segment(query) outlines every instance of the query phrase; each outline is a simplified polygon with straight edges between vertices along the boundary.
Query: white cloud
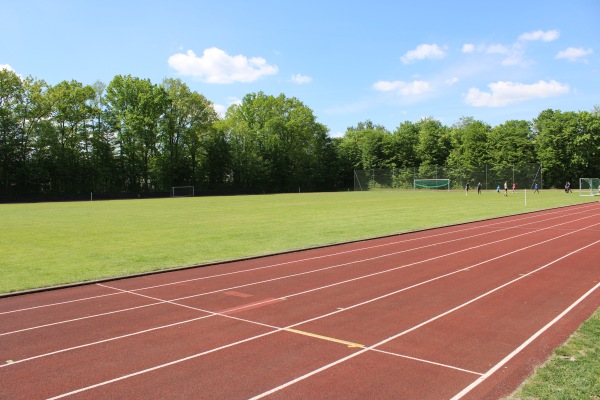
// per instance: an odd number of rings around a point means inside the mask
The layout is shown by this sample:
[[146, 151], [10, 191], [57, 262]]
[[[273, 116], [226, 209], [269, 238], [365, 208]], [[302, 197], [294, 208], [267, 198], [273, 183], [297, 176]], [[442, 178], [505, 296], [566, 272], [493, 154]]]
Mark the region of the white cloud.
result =
[[469, 43], [463, 45], [462, 50], [463, 53], [472, 53], [475, 51], [475, 47], [473, 44]]
[[517, 42], [512, 47], [507, 53], [507, 57], [502, 60], [502, 65], [509, 66], [519, 65], [524, 66], [531, 64], [531, 62], [524, 59], [525, 50], [525, 46]]
[[492, 55], [502, 55], [506, 56], [502, 61], [502, 65], [525, 65], [527, 64], [523, 61], [524, 47], [525, 46], [518, 42], [511, 46], [507, 46], [502, 44], [491, 44], [489, 45], [483, 44], [475, 46], [474, 44], [464, 44], [462, 48], [462, 53], [478, 53]]
[[446, 84], [451, 86], [452, 85], [456, 84], [459, 80], [460, 79], [456, 77], [452, 77], [452, 78], [447, 79], [443, 82]]
[[560, 35], [559, 30], [552, 30], [548, 31], [536, 30], [538, 31], [529, 32], [521, 34], [518, 39], [521, 41], [536, 41], [540, 40], [546, 42], [557, 40]]
[[476, 88], [471, 88], [465, 98], [465, 102], [470, 105], [477, 107], [500, 107], [532, 99], [552, 97], [562, 95], [567, 93], [571, 90], [567, 84], [562, 84], [553, 80], [548, 82], [541, 80], [533, 84], [527, 84], [499, 81], [488, 85], [492, 92], [483, 92]]
[[462, 50], [463, 53], [479, 53], [493, 55], [502, 55], [506, 57], [502, 60], [502, 65], [509, 66], [529, 66], [533, 61], [525, 59], [526, 46], [526, 42], [531, 41], [542, 41], [547, 42], [556, 40], [560, 35], [559, 30], [551, 30], [547, 31], [537, 30], [538, 31], [527, 32], [520, 35], [515, 43], [511, 45], [497, 44], [486, 44], [476, 45], [469, 43], [463, 45]]
[[0, 64], [0, 70], [4, 70], [14, 72], [14, 70], [10, 65], [6, 64]]
[[405, 96], [414, 95], [418, 95], [426, 93], [432, 90], [431, 86], [429, 82], [423, 81], [403, 82], [405, 81], [379, 81], [373, 84], [373, 88], [378, 91], [385, 92], [393, 92], [399, 95]]
[[483, 46], [482, 51], [488, 54], [508, 54], [510, 53], [510, 49], [504, 45], [500, 44], [491, 44], [493, 45]]
[[207, 83], [220, 83], [251, 82], [255, 81], [264, 76], [277, 74], [278, 70], [277, 66], [267, 64], [265, 59], [258, 57], [248, 58], [243, 55], [230, 56], [225, 51], [212, 47], [204, 50], [203, 55], [199, 58], [191, 49], [184, 53], [178, 53], [169, 57], [168, 64], [180, 74], [186, 76], [191, 76]]
[[291, 77], [291, 82], [298, 84], [304, 84], [312, 82], [312, 78], [308, 76], [300, 74], [293, 74]]
[[441, 59], [445, 57], [446, 53], [446, 49], [434, 44], [420, 44], [415, 50], [411, 50], [406, 53], [401, 57], [401, 61], [405, 64], [414, 62], [418, 60], [427, 59]]
[[584, 57], [593, 54], [593, 50], [589, 49], [577, 48], [570, 47], [565, 50], [559, 52], [556, 56], [557, 59], [566, 59], [571, 62], [580, 61], [586, 61]]

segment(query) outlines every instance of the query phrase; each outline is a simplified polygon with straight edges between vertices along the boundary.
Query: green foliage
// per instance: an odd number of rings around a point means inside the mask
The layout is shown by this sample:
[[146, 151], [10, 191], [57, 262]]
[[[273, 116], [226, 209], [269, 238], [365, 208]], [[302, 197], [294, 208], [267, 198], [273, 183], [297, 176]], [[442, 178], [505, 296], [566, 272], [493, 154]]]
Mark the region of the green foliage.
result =
[[296, 191], [300, 188], [307, 190], [324, 189], [317, 185], [325, 171], [316, 168], [320, 162], [328, 162], [323, 157], [331, 157], [331, 152], [325, 150], [329, 143], [326, 127], [317, 122], [311, 110], [296, 98], [287, 98], [282, 94], [276, 97], [260, 93], [245, 95], [240, 105], [232, 106], [228, 111], [224, 127], [231, 144], [231, 158], [233, 177], [245, 189], [251, 189], [266, 192], [283, 192]]
[[452, 144], [450, 153], [448, 157], [448, 165], [455, 166], [459, 166], [464, 169], [473, 169], [474, 167], [488, 162], [489, 158], [489, 150], [488, 139], [491, 131], [491, 127], [483, 122], [463, 118], [460, 125], [454, 127], [450, 134]]
[[169, 191], [171, 186], [192, 185], [199, 191], [212, 190], [238, 192], [286, 192], [335, 190], [352, 187], [353, 170], [413, 168], [428, 174], [441, 167], [460, 172], [454, 180], [470, 179], [469, 175], [483, 165], [495, 165], [507, 169], [517, 164], [543, 163], [544, 186], [562, 187], [565, 181], [577, 182], [580, 176], [600, 176], [600, 115], [596, 108], [591, 112], [542, 111], [533, 122], [512, 120], [494, 127], [470, 117], [463, 117], [451, 128], [430, 117], [414, 122], [405, 121], [392, 132], [368, 120], [349, 127], [343, 138], [329, 138], [327, 127], [317, 121], [313, 111], [296, 98], [267, 95], [262, 92], [246, 94], [240, 104], [232, 105], [221, 119], [210, 101], [177, 79], [166, 79], [160, 84], [128, 75], [116, 75], [108, 85], [98, 82], [91, 86], [75, 81], [63, 81], [53, 87], [31, 77], [23, 79], [11, 71], [0, 70], [0, 194], [62, 194], [97, 192], [118, 192]]

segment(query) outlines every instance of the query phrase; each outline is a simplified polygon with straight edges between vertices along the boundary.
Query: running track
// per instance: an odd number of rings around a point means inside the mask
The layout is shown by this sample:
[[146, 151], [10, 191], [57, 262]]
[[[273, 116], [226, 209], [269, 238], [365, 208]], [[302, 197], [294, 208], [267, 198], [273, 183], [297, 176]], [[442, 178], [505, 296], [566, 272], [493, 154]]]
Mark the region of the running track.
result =
[[70, 398], [75, 399], [159, 399], [175, 398], [202, 399], [498, 399], [509, 394], [600, 305], [600, 202], [575, 206], [262, 258], [36, 293], [0, 298], [0, 399]]

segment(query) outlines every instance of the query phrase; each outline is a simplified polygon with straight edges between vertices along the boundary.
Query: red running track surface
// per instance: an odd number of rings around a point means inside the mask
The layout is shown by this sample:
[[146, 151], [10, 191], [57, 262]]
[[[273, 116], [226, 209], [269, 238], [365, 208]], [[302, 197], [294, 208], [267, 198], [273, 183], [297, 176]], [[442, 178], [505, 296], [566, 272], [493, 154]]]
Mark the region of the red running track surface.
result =
[[0, 399], [101, 398], [164, 399], [171, 398], [254, 399], [498, 399], [509, 394], [600, 305], [600, 223], [597, 218], [600, 202], [274, 256], [16, 296], [0, 298]]

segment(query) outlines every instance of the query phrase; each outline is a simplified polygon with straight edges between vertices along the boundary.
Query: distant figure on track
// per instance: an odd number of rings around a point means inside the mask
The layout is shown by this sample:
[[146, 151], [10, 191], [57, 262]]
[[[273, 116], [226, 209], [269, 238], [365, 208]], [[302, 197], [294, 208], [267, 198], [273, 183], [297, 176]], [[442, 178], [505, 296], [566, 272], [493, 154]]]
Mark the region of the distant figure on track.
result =
[[480, 194], [481, 194], [482, 184], [479, 182], [477, 186], [477, 193]]
[[498, 195], [500, 192], [500, 185], [497, 185], [497, 190], [496, 188]]
[[535, 188], [534, 193], [538, 193], [539, 195], [539, 191], [538, 184], [536, 181], [534, 188]]
[[514, 181], [512, 187], [512, 192], [515, 193], [516, 193], [516, 184]]
[[504, 196], [506, 197], [508, 196], [507, 192], [508, 194], [508, 185], [506, 180], [504, 183]]

